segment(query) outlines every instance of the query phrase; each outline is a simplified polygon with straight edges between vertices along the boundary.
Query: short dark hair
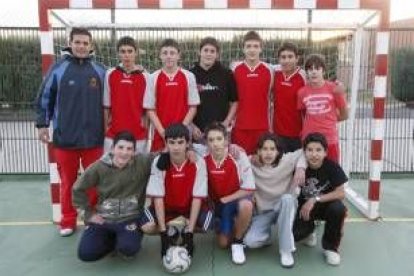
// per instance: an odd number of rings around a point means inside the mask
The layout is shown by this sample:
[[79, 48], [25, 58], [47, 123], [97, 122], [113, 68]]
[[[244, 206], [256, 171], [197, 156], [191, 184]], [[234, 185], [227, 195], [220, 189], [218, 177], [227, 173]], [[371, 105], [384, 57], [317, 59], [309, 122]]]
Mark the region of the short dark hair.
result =
[[79, 27], [74, 27], [70, 32], [70, 33], [69, 37], [71, 42], [73, 41], [75, 35], [85, 35], [89, 36], [90, 40], [92, 40], [92, 35], [88, 29]]
[[279, 48], [277, 52], [277, 56], [279, 57], [281, 53], [281, 52], [285, 51], [289, 51], [294, 53], [296, 57], [298, 56], [299, 52], [297, 45], [291, 42], [287, 42], [289, 41], [285, 42], [279, 47]]
[[303, 142], [303, 149], [306, 150], [307, 145], [311, 143], [320, 143], [326, 152], [328, 148], [328, 144], [325, 136], [321, 133], [317, 132], [312, 132], [314, 133], [309, 133], [305, 138]]
[[166, 38], [168, 39], [164, 39], [160, 44], [159, 46], [159, 50], [160, 52], [163, 47], [172, 47], [176, 49], [180, 54], [180, 48], [179, 44], [176, 40], [171, 38]]
[[279, 153], [272, 164], [273, 167], [277, 166], [282, 157], [284, 153], [283, 149], [280, 143], [278, 138], [275, 134], [268, 132], [263, 134], [259, 137], [259, 139], [257, 145], [257, 151], [263, 147], [265, 142], [268, 141], [273, 141], [278, 152]]
[[133, 145], [134, 151], [136, 147], [136, 140], [134, 136], [131, 132], [127, 131], [120, 131], [122, 132], [118, 132], [114, 137], [113, 142], [113, 146], [115, 146], [118, 142], [122, 140], [125, 141], [131, 142]]
[[118, 51], [121, 46], [130, 46], [134, 48], [136, 52], [137, 48], [137, 44], [135, 40], [132, 37], [128, 36], [124, 36], [120, 38], [117, 43], [117, 47], [116, 45]]
[[244, 48], [244, 44], [245, 46], [246, 41], [253, 40], [259, 41], [262, 46], [263, 42], [263, 41], [260, 35], [255, 31], [248, 31], [243, 37], [242, 44]]
[[216, 51], [219, 52], [220, 52], [220, 46], [218, 40], [216, 38], [209, 36], [207, 37], [206, 37], [201, 40], [199, 50], [201, 51], [202, 48], [207, 45], [211, 45], [216, 48]]
[[225, 138], [229, 137], [228, 136], [228, 133], [224, 125], [218, 122], [212, 122], [205, 128], [204, 132], [207, 137], [210, 131], [218, 131], [222, 133]]
[[188, 129], [184, 124], [180, 123], [174, 123], [170, 125], [165, 129], [165, 141], [169, 140], [167, 139], [171, 139], [184, 138], [188, 143], [190, 140], [190, 133]]
[[313, 67], [318, 68], [322, 68], [325, 72], [326, 70], [326, 65], [324, 56], [319, 54], [311, 54], [306, 58], [305, 65], [305, 69], [306, 71], [312, 68]]

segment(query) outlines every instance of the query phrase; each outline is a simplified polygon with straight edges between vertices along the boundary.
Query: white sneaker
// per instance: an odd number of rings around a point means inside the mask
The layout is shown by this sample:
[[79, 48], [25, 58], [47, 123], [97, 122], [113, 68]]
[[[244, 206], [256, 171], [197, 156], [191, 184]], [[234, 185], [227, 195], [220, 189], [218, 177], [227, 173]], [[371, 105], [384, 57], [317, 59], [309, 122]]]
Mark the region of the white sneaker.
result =
[[336, 266], [338, 266], [339, 265], [341, 261], [340, 254], [334, 251], [329, 250], [325, 250], [324, 253], [326, 261], [329, 265]]
[[60, 236], [62, 237], [66, 237], [70, 236], [74, 233], [74, 229], [72, 228], [61, 228], [59, 231]]
[[309, 236], [304, 239], [304, 241], [303, 241], [306, 246], [311, 247], [315, 247], [317, 243], [317, 237], [315, 232], [312, 232]]
[[232, 259], [233, 263], [238, 264], [244, 264], [246, 261], [246, 259], [244, 251], [244, 245], [239, 243], [234, 243], [231, 245]]
[[294, 260], [293, 256], [291, 252], [280, 252], [280, 258], [281, 266], [285, 268], [292, 268], [294, 265]]

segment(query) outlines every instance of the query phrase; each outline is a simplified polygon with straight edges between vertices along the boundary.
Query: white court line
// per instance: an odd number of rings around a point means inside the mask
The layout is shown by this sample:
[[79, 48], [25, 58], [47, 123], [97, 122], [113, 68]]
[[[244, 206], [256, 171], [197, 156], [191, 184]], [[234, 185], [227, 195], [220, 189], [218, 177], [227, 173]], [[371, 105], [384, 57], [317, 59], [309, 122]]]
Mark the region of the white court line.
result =
[[[0, 222], [0, 227], [5, 226], [41, 226], [56, 225], [52, 222], [50, 221], [12, 221], [8, 222]], [[394, 217], [389, 217], [387, 218], [380, 218], [379, 217], [378, 222], [414, 222], [414, 218]], [[375, 222], [375, 221], [367, 219], [368, 218], [348, 218], [344, 221], [347, 223], [354, 223], [371, 222]], [[84, 225], [83, 221], [78, 221], [77, 225]]]

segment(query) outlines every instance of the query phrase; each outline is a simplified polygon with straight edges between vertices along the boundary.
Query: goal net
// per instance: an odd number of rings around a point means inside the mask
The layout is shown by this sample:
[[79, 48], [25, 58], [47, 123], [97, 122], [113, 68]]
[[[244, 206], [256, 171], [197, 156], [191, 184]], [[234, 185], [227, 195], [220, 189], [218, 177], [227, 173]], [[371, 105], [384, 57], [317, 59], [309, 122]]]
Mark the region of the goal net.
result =
[[350, 177], [346, 190], [349, 201], [368, 217], [374, 219], [379, 217], [377, 200], [373, 206], [369, 195], [371, 191], [367, 184], [372, 175], [372, 155], [371, 144], [376, 121], [372, 118], [376, 71], [375, 65], [377, 34], [375, 27], [378, 23], [379, 17], [375, 10], [274, 10], [259, 9], [239, 10], [225, 10], [206, 9], [196, 10], [174, 9], [163, 10], [143, 9], [80, 9], [52, 10], [52, 17], [53, 50], [58, 58], [61, 49], [67, 45], [68, 33], [72, 27], [86, 27], [91, 30], [95, 45], [96, 59], [109, 67], [119, 64], [115, 43], [121, 36], [129, 35], [137, 40], [140, 53], [138, 62], [151, 72], [161, 67], [158, 55], [158, 45], [164, 38], [174, 38], [179, 42], [182, 50], [181, 66], [189, 69], [198, 59], [199, 42], [203, 37], [212, 36], [218, 39], [221, 45], [220, 61], [227, 66], [232, 62], [243, 59], [241, 39], [248, 30], [256, 30], [264, 40], [262, 60], [272, 64], [277, 64], [277, 50], [284, 41], [291, 41], [298, 45], [300, 52], [299, 65], [303, 65], [304, 60], [309, 53], [323, 54], [327, 62], [326, 78], [341, 80], [347, 88], [347, 96], [350, 112], [350, 119], [338, 125], [341, 151], [341, 164]]

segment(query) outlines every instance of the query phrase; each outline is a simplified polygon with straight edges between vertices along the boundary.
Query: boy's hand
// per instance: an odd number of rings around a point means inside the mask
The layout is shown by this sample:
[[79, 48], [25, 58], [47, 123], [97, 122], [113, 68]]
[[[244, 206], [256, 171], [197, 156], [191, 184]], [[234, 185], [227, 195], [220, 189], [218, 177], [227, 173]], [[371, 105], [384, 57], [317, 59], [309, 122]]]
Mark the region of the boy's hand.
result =
[[303, 220], [305, 221], [309, 221], [310, 217], [310, 214], [313, 209], [315, 203], [315, 199], [313, 198], [311, 198], [306, 201], [306, 202], [302, 207], [300, 211], [300, 215]]
[[343, 82], [336, 80], [335, 83], [336, 85], [333, 91], [335, 93], [345, 93], [345, 87]]

